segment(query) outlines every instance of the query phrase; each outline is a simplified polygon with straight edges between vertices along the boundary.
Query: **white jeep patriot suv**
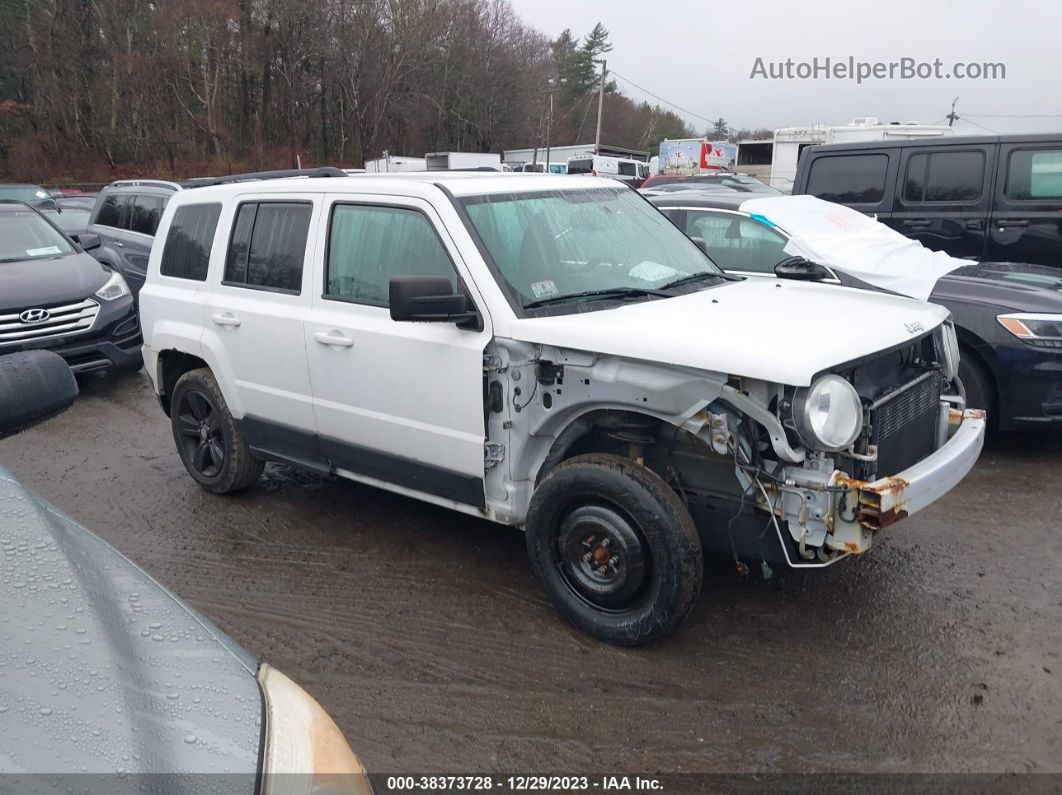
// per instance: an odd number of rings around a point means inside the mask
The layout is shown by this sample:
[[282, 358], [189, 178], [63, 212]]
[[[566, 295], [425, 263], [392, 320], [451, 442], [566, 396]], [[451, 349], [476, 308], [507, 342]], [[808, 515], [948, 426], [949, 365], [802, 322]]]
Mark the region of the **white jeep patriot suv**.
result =
[[876, 534], [951, 490], [974, 464], [984, 439], [984, 414], [964, 409], [956, 382], [957, 342], [945, 308], [903, 298], [802, 282], [730, 278], [638, 193], [605, 178], [554, 175], [427, 172], [403, 175], [269, 179], [200, 187], [176, 193], [165, 209], [140, 297], [147, 367], [187, 471], [204, 489], [220, 494], [250, 487], [270, 460], [356, 480], [525, 530], [530, 564], [556, 607], [578, 628], [610, 642], [634, 645], [668, 633], [690, 612], [702, 582], [702, 545], [764, 566], [822, 567], [868, 550]]

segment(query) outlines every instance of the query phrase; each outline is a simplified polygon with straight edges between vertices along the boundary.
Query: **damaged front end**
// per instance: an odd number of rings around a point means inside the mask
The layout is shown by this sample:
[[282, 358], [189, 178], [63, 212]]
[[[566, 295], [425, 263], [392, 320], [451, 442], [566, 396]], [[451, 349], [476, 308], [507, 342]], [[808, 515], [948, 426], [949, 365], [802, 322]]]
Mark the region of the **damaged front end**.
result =
[[[757, 506], [770, 512], [788, 562], [793, 566], [829, 564], [844, 554], [859, 554], [870, 549], [876, 533], [932, 503], [960, 482], [977, 461], [983, 442], [986, 422], [983, 410], [964, 409], [962, 395], [951, 393], [958, 369], [952, 328], [947, 324], [896, 350], [838, 368], [824, 377], [844, 379], [857, 396], [860, 413], [854, 438], [841, 449], [831, 449], [806, 431], [799, 415], [801, 390], [786, 390], [776, 407], [776, 415], [786, 429], [788, 441], [801, 441], [805, 459], [798, 462], [784, 460], [786, 456], [768, 457], [762, 440], [738, 437], [738, 478], [755, 496]], [[783, 536], [782, 525], [786, 525], [792, 544]], [[795, 544], [796, 556], [788, 554]]]

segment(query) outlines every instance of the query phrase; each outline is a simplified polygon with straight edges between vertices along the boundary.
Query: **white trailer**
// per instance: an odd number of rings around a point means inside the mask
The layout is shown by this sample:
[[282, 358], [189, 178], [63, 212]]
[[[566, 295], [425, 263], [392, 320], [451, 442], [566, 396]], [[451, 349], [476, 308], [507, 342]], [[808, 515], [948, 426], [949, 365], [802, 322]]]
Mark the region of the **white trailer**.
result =
[[876, 117], [856, 117], [849, 124], [835, 126], [817, 125], [798, 127], [778, 128], [774, 133], [770, 180], [771, 187], [787, 192], [792, 191], [800, 153], [808, 146], [821, 144], [844, 143], [869, 140], [936, 138], [954, 134], [952, 128], [945, 126], [924, 125], [917, 122], [893, 123], [882, 124]]
[[425, 155], [426, 169], [430, 171], [443, 170], [465, 170], [488, 169], [502, 171], [502, 158], [500, 154], [486, 153], [454, 152], [434, 152]]
[[426, 160], [422, 158], [398, 156], [392, 156], [385, 152], [383, 157], [365, 162], [365, 173], [388, 173], [418, 171], [423, 171], [427, 170]]

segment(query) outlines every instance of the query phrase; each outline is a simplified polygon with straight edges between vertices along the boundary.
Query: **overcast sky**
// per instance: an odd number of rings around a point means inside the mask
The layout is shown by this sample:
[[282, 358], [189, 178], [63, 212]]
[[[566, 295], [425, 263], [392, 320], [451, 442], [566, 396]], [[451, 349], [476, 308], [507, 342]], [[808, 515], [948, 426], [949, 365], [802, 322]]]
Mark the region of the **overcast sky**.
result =
[[[882, 121], [941, 123], [958, 95], [957, 114], [970, 117], [955, 124], [958, 132], [985, 132], [973, 123], [1002, 132], [1062, 130], [1061, 0], [810, 0], [732, 0], [728, 2], [617, 0], [590, 2], [578, 0], [511, 0], [520, 16], [553, 38], [566, 27], [581, 37], [599, 20], [609, 29], [614, 49], [607, 57], [621, 90], [631, 98], [655, 100], [618, 77], [623, 77], [689, 111], [682, 114], [700, 132], [707, 124], [696, 116], [726, 118], [733, 127], [780, 127], [815, 123], [844, 124], [856, 116], [876, 116]], [[1006, 68], [1005, 80], [873, 80], [862, 83], [833, 79], [750, 80], [757, 56], [765, 61], [808, 61], [821, 59], [892, 62], [905, 57], [927, 62], [940, 58], [947, 73], [955, 62], [1002, 62]], [[1002, 118], [1003, 114], [1022, 114], [1025, 118]], [[1049, 118], [1032, 118], [1034, 114], [1059, 114]]]

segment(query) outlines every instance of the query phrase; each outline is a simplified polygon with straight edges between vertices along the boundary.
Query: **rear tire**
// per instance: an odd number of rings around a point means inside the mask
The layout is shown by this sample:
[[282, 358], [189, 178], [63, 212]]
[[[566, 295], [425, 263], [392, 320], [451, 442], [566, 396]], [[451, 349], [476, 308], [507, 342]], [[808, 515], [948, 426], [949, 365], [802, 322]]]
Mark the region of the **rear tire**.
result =
[[533, 571], [557, 610], [577, 628], [606, 642], [627, 646], [642, 645], [672, 632], [692, 609], [703, 581], [702, 548], [696, 528], [686, 507], [670, 487], [656, 474], [631, 460], [616, 455], [593, 454], [574, 457], [556, 467], [541, 481], [532, 498], [526, 525], [526, 543]]
[[229, 410], [215, 378], [208, 368], [200, 368], [183, 374], [174, 387], [171, 399], [171, 428], [178, 451], [189, 474], [207, 491], [217, 494], [231, 493], [245, 489], [257, 481], [264, 468], [264, 462], [254, 457]]

